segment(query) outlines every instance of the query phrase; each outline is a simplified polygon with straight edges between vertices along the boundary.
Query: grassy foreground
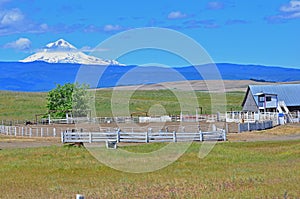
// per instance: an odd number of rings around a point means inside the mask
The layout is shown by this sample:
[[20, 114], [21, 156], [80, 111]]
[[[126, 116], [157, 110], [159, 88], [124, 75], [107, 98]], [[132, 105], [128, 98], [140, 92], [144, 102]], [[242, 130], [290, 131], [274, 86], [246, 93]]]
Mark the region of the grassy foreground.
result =
[[[47, 112], [46, 106], [47, 102], [47, 93], [14, 92], [0, 91], [0, 120], [35, 120], [35, 114], [42, 114]], [[139, 90], [131, 94], [130, 99], [126, 101], [126, 105], [129, 109], [131, 113], [138, 112], [151, 112], [150, 108], [159, 105], [157, 109], [161, 111], [161, 106], [165, 109], [164, 114], [179, 115], [182, 107], [178, 99], [185, 101], [188, 105], [192, 96], [181, 90], [179, 96], [175, 96], [173, 92], [169, 90], [145, 91]], [[96, 113], [98, 117], [107, 117], [112, 116], [112, 107], [111, 102], [112, 94], [112, 90], [98, 90], [95, 94], [95, 103]], [[224, 107], [228, 110], [241, 110], [241, 103], [244, 96], [244, 92], [231, 92], [226, 94], [227, 102], [221, 102], [214, 105]], [[206, 92], [196, 91], [195, 93], [200, 107], [202, 107], [203, 113], [211, 114], [211, 96]], [[196, 107], [189, 107], [194, 115]], [[121, 96], [126, 96], [126, 91], [121, 91]], [[213, 98], [218, 98], [220, 94], [214, 94]]]
[[[178, 160], [166, 168], [151, 173], [133, 174], [117, 171], [107, 167], [96, 160], [83, 148], [63, 147], [56, 146], [39, 148], [15, 149], [6, 149], [0, 150], [0, 176], [1, 198], [74, 198], [77, 193], [83, 194], [88, 198], [285, 198], [295, 198], [300, 197], [300, 140], [296, 141], [233, 143], [219, 143], [215, 146], [210, 154], [203, 159], [197, 157], [201, 143], [193, 143], [186, 153]], [[145, 152], [164, 146], [160, 143], [122, 147], [131, 151]]]

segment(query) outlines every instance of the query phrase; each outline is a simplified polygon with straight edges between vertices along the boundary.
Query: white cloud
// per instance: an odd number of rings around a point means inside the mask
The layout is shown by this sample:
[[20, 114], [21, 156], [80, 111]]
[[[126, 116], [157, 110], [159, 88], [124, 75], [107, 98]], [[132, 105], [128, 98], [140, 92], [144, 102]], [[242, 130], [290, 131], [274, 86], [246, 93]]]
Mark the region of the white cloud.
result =
[[103, 28], [103, 29], [105, 32], [118, 31], [123, 30], [123, 28], [119, 25], [114, 25], [108, 24], [110, 25], [105, 25]]
[[168, 15], [168, 19], [180, 19], [185, 18], [188, 16], [186, 14], [182, 13], [179, 11], [173, 11], [172, 13], [171, 11]]
[[8, 43], [3, 46], [5, 48], [10, 48], [23, 51], [29, 50], [31, 47], [31, 41], [27, 38], [19, 38], [18, 40], [11, 42]]
[[0, 24], [2, 26], [9, 26], [17, 24], [23, 21], [24, 17], [23, 13], [17, 8], [15, 8], [13, 9], [1, 12], [0, 15], [1, 19]]
[[43, 30], [48, 30], [49, 28], [47, 24], [44, 23], [40, 25], [40, 28]]
[[280, 11], [285, 12], [300, 12], [300, 1], [298, 0], [293, 0], [289, 2], [289, 4], [281, 6]]
[[[13, 8], [13, 9], [4, 10], [0, 10], [0, 36], [3, 35], [8, 35], [22, 32], [23, 33], [39, 33], [49, 31], [50, 28], [49, 28], [47, 24], [43, 23], [43, 24], [36, 23], [26, 17], [21, 10], [17, 8]], [[1, 0], [0, 1], [0, 5], [1, 5]]]
[[212, 1], [214, 2], [208, 2], [207, 7], [208, 9], [215, 10], [223, 9], [224, 7], [224, 3], [216, 1]]
[[300, 18], [300, 12], [297, 12], [293, 13], [285, 17], [292, 19], [296, 18]]
[[291, 0], [288, 4], [284, 5], [281, 6], [279, 10], [281, 12], [276, 15], [267, 17], [266, 18], [267, 20], [272, 23], [277, 22], [283, 22], [290, 19], [295, 19], [300, 18], [300, 0]]

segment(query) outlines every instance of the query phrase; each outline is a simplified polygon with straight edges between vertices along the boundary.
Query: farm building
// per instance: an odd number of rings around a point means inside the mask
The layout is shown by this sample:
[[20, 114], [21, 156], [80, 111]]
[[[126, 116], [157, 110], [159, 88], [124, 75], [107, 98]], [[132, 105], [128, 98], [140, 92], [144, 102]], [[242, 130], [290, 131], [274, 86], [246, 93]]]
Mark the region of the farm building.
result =
[[282, 112], [286, 113], [300, 110], [300, 84], [277, 84], [275, 85], [249, 85], [244, 99], [242, 104], [243, 108], [243, 111], [256, 112]]

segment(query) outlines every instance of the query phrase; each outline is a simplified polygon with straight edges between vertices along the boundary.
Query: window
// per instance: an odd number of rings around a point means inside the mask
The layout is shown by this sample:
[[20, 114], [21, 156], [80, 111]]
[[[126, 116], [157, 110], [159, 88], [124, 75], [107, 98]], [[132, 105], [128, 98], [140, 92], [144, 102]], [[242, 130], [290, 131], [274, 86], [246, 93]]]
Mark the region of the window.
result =
[[264, 102], [264, 96], [259, 96], [259, 100], [258, 98], [259, 102]]
[[267, 96], [266, 99], [266, 101], [272, 101], [272, 100], [271, 96]]

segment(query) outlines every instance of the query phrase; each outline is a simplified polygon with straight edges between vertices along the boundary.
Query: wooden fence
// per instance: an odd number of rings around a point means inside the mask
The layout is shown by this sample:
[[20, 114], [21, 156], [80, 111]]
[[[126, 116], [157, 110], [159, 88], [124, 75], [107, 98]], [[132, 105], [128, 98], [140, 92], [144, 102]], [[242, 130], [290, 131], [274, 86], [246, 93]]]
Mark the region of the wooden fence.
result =
[[163, 131], [155, 132], [150, 131], [142, 132], [123, 132], [119, 130], [115, 132], [73, 132], [67, 131], [61, 133], [61, 139], [62, 143], [73, 143], [80, 142], [84, 143], [105, 142], [109, 141], [124, 142], [128, 143], [131, 142], [138, 143], [138, 142], [142, 143], [159, 142], [177, 142], [198, 141], [226, 141], [226, 134], [225, 130], [221, 130], [210, 132], [204, 132], [200, 131], [195, 133], [193, 132], [182, 132], [178, 133], [174, 131], [172, 132], [161, 132]]

